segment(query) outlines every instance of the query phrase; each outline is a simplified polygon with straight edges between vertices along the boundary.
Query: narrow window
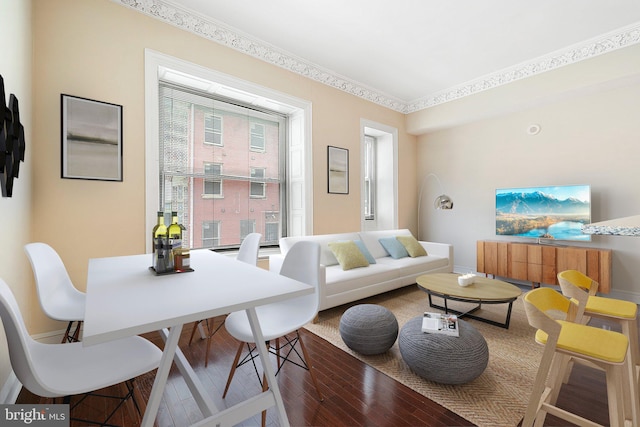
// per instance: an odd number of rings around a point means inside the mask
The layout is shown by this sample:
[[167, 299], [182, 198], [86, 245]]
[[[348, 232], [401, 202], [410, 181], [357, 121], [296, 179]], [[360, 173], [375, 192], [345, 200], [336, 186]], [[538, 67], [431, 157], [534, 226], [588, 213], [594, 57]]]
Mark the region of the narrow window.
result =
[[375, 180], [375, 164], [376, 138], [371, 136], [365, 135], [364, 142], [364, 214], [365, 220], [375, 220], [375, 190], [376, 183]]
[[252, 151], [258, 151], [262, 152], [265, 151], [265, 125], [260, 123], [252, 122], [250, 125], [250, 147]]

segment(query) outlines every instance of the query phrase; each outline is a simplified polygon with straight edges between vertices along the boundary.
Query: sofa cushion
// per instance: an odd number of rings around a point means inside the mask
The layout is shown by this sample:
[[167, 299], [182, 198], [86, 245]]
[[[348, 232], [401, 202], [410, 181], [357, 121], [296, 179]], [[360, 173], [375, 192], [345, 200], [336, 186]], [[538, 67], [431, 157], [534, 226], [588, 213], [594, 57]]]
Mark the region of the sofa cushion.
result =
[[372, 256], [376, 259], [389, 256], [378, 240], [379, 238], [390, 237], [395, 237], [401, 235], [412, 235], [409, 229], [394, 229], [392, 230], [385, 230], [363, 231], [359, 233], [360, 238], [366, 246]]
[[321, 250], [320, 263], [325, 266], [336, 265], [339, 263], [328, 246], [328, 243], [336, 241], [352, 241], [360, 238], [359, 237], [358, 233], [339, 233], [337, 234], [330, 234], [305, 236], [285, 237], [280, 239], [280, 247], [282, 254], [286, 254], [293, 244], [299, 241], [313, 241], [320, 244]]
[[374, 258], [365, 245], [361, 240], [355, 240], [354, 242], [358, 247], [369, 263], [370, 264], [375, 264], [376, 262], [375, 258]]
[[368, 267], [369, 263], [354, 241], [346, 241], [344, 242], [331, 242], [327, 244], [338, 261], [343, 270], [348, 270], [360, 267]]
[[[332, 266], [326, 267], [326, 295], [334, 295], [369, 287], [375, 284], [398, 280], [399, 272], [392, 265], [372, 264], [366, 268], [357, 268], [345, 271], [337, 264]], [[413, 259], [408, 257], [405, 259]]]
[[391, 257], [395, 259], [403, 258], [409, 255], [407, 251], [401, 242], [397, 238], [393, 237], [386, 237], [378, 239], [380, 243]]
[[400, 259], [394, 259], [389, 256], [377, 259], [378, 265], [384, 265], [392, 268], [397, 271], [398, 275], [401, 277], [424, 274], [436, 269], [442, 268], [447, 266], [450, 259], [436, 256], [429, 255], [422, 257], [407, 257]]
[[404, 246], [408, 253], [410, 257], [415, 257], [426, 256], [427, 253], [423, 246], [412, 236], [397, 236], [396, 239]]

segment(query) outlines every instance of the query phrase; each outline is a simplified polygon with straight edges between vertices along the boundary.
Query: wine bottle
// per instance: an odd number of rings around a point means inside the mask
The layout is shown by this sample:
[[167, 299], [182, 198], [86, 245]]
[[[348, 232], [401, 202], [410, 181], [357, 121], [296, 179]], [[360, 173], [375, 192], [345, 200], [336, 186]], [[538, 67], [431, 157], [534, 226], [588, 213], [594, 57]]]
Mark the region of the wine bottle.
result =
[[[168, 226], [169, 247], [171, 254], [171, 259], [175, 260], [176, 256], [180, 257], [180, 253], [182, 245], [182, 228], [178, 222], [178, 215], [176, 211], [172, 211], [172, 223]], [[176, 268], [175, 262], [172, 262], [171, 267], [172, 269]]]
[[166, 258], [167, 228], [164, 222], [164, 214], [162, 211], [158, 211], [157, 216], [157, 223], [152, 232], [153, 254], [153, 266], [157, 273], [161, 273], [167, 271], [166, 262]]

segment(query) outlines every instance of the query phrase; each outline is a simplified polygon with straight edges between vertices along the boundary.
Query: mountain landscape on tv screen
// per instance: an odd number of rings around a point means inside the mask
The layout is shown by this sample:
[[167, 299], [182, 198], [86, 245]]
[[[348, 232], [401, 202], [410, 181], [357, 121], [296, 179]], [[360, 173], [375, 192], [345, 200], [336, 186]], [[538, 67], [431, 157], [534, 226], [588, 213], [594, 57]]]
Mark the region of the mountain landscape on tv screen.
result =
[[519, 192], [515, 191], [496, 194], [496, 235], [510, 235], [551, 239], [574, 240], [589, 240], [590, 236], [582, 234], [580, 225], [590, 223], [590, 202], [571, 197], [560, 199], [553, 195], [541, 191], [527, 192]]

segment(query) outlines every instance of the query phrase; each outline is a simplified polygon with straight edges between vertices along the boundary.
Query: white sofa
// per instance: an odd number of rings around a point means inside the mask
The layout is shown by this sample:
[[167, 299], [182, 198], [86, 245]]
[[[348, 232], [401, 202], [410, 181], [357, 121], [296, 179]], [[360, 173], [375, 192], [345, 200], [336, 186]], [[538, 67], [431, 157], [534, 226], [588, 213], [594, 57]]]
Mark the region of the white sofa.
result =
[[[271, 271], [279, 272], [285, 255], [297, 241], [314, 241], [320, 243], [321, 250], [320, 311], [415, 283], [417, 278], [421, 274], [453, 271], [453, 245], [430, 242], [419, 242], [427, 251], [427, 256], [393, 259], [378, 241], [379, 238], [412, 234], [406, 228], [396, 230], [372, 231], [280, 238], [280, 254], [269, 256], [269, 267]], [[332, 242], [361, 240], [377, 263], [344, 271], [327, 244]]]

